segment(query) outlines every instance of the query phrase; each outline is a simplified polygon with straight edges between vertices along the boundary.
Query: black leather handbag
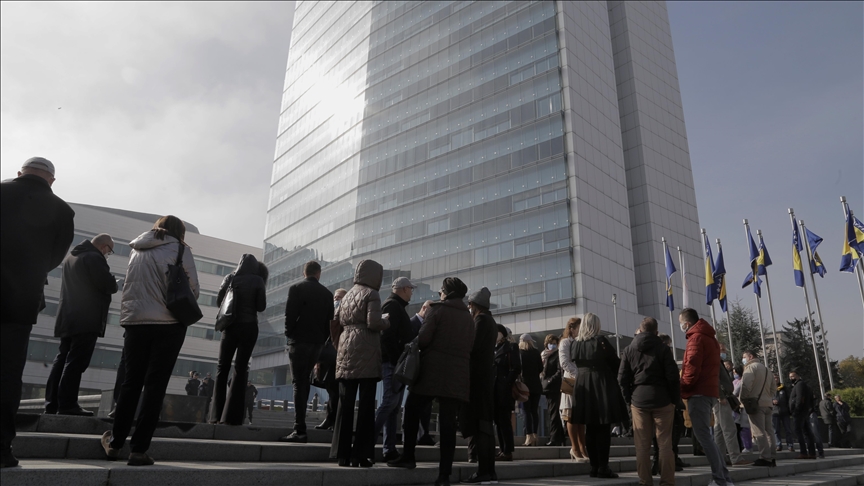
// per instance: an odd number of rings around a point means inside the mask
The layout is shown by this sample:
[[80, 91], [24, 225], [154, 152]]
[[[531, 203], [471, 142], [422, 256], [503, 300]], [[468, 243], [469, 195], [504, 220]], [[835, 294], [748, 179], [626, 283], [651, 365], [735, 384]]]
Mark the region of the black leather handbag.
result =
[[215, 325], [216, 331], [223, 331], [233, 323], [235, 318], [235, 303], [233, 289], [233, 273], [232, 275], [229, 284], [217, 314]]
[[185, 245], [181, 242], [176, 262], [174, 265], [168, 264], [168, 283], [166, 299], [166, 306], [171, 313], [179, 322], [189, 326], [199, 321], [203, 316], [196, 298], [191, 289], [188, 276], [185, 271], [182, 265], [182, 261]]
[[420, 355], [418, 339], [416, 338], [404, 346], [405, 348], [397, 363], [394, 375], [395, 380], [409, 386], [415, 383], [419, 374]]

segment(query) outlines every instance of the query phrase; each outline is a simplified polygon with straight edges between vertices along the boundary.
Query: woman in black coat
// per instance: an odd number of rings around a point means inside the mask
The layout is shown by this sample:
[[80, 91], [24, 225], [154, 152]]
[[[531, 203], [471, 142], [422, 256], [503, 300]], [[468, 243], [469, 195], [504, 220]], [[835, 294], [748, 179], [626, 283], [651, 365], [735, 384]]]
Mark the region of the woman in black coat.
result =
[[539, 426], [539, 401], [542, 394], [542, 385], [539, 377], [543, 370], [543, 365], [540, 353], [535, 346], [533, 337], [529, 334], [523, 334], [520, 338], [519, 348], [522, 367], [522, 378], [529, 391], [529, 400], [524, 403], [525, 419], [525, 446], [538, 446], [538, 439], [537, 434]]
[[543, 371], [541, 378], [543, 393], [546, 397], [549, 421], [549, 433], [550, 441], [545, 445], [550, 446], [562, 446], [564, 442], [564, 435], [563, 424], [560, 412], [561, 388], [563, 372], [560, 364], [558, 352], [559, 337], [554, 334], [548, 334], [544, 341], [544, 349], [541, 354], [543, 365]]
[[[217, 297], [217, 306], [221, 306], [230, 286], [233, 290], [234, 308], [234, 319], [231, 325], [223, 331], [220, 347], [214, 393], [208, 422], [232, 425], [242, 425], [245, 405], [246, 385], [248, 379], [249, 361], [258, 336], [258, 324], [257, 313], [266, 310], [266, 288], [265, 283], [268, 276], [267, 267], [250, 254], [244, 254], [235, 271], [225, 277]], [[229, 390], [227, 384], [232, 361], [236, 351], [236, 357], [234, 374]]]
[[511, 419], [512, 413], [515, 407], [515, 401], [512, 395], [512, 387], [518, 377], [522, 373], [521, 361], [518, 347], [509, 341], [509, 331], [502, 325], [497, 324], [498, 336], [494, 354], [495, 372], [495, 423], [497, 430], [500, 451], [496, 458], [501, 461], [512, 461], [512, 453], [515, 449], [513, 430]]
[[618, 476], [609, 469], [608, 465], [611, 442], [611, 424], [626, 421], [628, 417], [624, 400], [617, 382], [617, 373], [620, 361], [614, 348], [605, 337], [599, 335], [600, 321], [596, 315], [589, 313], [584, 316], [577, 336], [570, 349], [572, 361], [579, 367], [574, 390], [574, 400], [571, 419], [574, 423], [586, 425], [586, 444], [591, 466], [590, 477], [617, 478]]

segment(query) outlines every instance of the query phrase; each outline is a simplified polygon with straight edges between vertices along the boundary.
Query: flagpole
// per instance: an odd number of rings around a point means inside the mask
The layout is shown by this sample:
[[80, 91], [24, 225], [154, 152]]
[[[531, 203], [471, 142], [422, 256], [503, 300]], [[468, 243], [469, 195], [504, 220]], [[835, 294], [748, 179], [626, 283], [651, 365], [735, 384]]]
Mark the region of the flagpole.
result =
[[[724, 311], [725, 318], [727, 325], [727, 332], [729, 340], [730, 349], [729, 350], [733, 359], [733, 363], [735, 362], [734, 359], [735, 356], [734, 351], [733, 336], [731, 330], [731, 324], [728, 313], [728, 295], [727, 297], [727, 310]], [[721, 240], [718, 238], [715, 240], [718, 248], [718, 252], [722, 252], [722, 247]], [[723, 279], [727, 278], [724, 274]], [[713, 311], [713, 304], [712, 306], [712, 313]]]
[[[767, 269], [766, 268], [765, 280], [766, 290], [768, 298], [770, 318], [771, 318], [772, 330], [775, 352], [775, 356], [779, 376], [783, 376], [780, 354], [780, 345], [778, 341], [773, 309], [773, 305], [771, 297], [770, 288]], [[757, 230], [757, 234], [760, 240], [760, 244], [763, 244], [761, 230]], [[765, 358], [767, 363], [768, 358], [766, 354]]]
[[[825, 397], [825, 391], [821, 368], [818, 364], [819, 362], [819, 358], [815, 340], [815, 334], [812, 321], [812, 313], [809, 301], [809, 297], [806, 286], [806, 281], [802, 281], [802, 287], [804, 294], [807, 313], [807, 321], [808, 321], [811, 338], [811, 343], [818, 376], [821, 396]], [[793, 208], [788, 208], [791, 222], [795, 224], [794, 212]], [[798, 253], [798, 248], [793, 245], [795, 253]], [[809, 269], [809, 261], [808, 263], [808, 271]]]
[[[754, 296], [756, 301], [760, 335], [762, 348], [762, 355], [767, 362], [767, 350], [765, 340], [760, 298], [759, 294], [755, 293], [755, 286], [757, 285], [758, 277], [758, 265], [752, 268], [753, 274]], [[744, 218], [743, 223], [745, 227], [745, 232], [749, 240], [750, 237], [748, 220]], [[748, 245], [749, 247], [750, 241], [748, 241]]]
[[[820, 329], [823, 341], [824, 352], [830, 386], [833, 391], [835, 386], [831, 369], [828, 346], [826, 335], [825, 323], [822, 316], [820, 303], [816, 286], [815, 276], [811, 268], [810, 274], [817, 311], [817, 315], [821, 324]], [[809, 240], [806, 235], [806, 229], [803, 220], [799, 219], [798, 223], [801, 228], [805, 246], [809, 260], [808, 264], [815, 261]], [[822, 395], [824, 398], [824, 390]]]
[[[858, 283], [862, 306], [864, 306], [864, 282], [861, 275], [864, 271], [864, 263], [861, 262], [864, 260], [864, 255], [859, 255], [859, 263], [853, 268]], [[840, 198], [844, 213], [844, 217], [853, 217], [853, 212], [849, 208], [845, 196], [841, 196]], [[844, 239], [849, 236], [844, 235]]]
[[[705, 248], [708, 243], [706, 230], [702, 227], [701, 232], [703, 239], [703, 258], [707, 261], [709, 257]], [[714, 305], [714, 300], [713, 298], [710, 304], [710, 308], [711, 312], [713, 325], [716, 327], [718, 324], [716, 317]], [[734, 363], [734, 355], [732, 355], [733, 361]]]
[[617, 355], [620, 357], [621, 356], [620, 345], [620, 337], [618, 325], [617, 308], [617, 295], [613, 292], [612, 297], [613, 310], [615, 330], [616, 348]]
[[682, 251], [680, 247], [676, 247], [678, 252], [679, 264], [681, 267], [682, 293], [682, 308], [686, 308], [690, 307], [689, 302], [689, 296], [686, 294], [689, 292], [689, 288], [686, 282], [686, 267], [684, 263]]
[[[673, 360], [677, 361], [677, 354], [675, 340], [675, 330], [673, 318], [673, 313], [671, 309], [669, 311], [670, 323], [670, 327], [671, 331], [670, 336], [672, 343]], [[661, 237], [662, 245], [663, 243], [664, 262], [668, 251], [666, 242], [665, 237]], [[669, 280], [671, 286], [671, 277], [667, 277]]]

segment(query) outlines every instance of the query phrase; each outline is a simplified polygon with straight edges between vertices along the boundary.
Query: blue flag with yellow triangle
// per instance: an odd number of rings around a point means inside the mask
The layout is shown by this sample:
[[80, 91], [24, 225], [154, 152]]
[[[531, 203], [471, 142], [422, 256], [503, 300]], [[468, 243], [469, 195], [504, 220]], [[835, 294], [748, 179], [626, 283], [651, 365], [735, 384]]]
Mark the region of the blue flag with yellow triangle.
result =
[[725, 265], [722, 251], [722, 247], [719, 247], [714, 273], [714, 280], [718, 290], [717, 298], [723, 312], [727, 312], [727, 305], [726, 282], [725, 276], [726, 274]]
[[747, 228], [747, 236], [749, 243], [751, 272], [749, 272], [742, 285], [744, 289], [752, 283], [754, 287], [754, 293], [761, 298], [761, 279], [757, 276], [761, 274], [764, 275], [764, 262], [760, 267], [760, 257], [761, 253], [754, 241], [751, 234], [749, 226]]
[[800, 256], [800, 252], [803, 248], [803, 244], [801, 241], [799, 229], [795, 217], [792, 218], [793, 230], [793, 270], [795, 285], [799, 287], [804, 287], [804, 278], [802, 262]]
[[815, 274], [818, 273], [823, 279], [827, 270], [817, 252], [816, 249], [823, 240], [824, 239], [812, 232], [809, 228], [805, 228], [805, 233], [812, 257], [809, 261], [811, 274]]
[[710, 243], [707, 238], [704, 238], [705, 248], [705, 275], [706, 297], [706, 304], [711, 305], [714, 300], [718, 298], [718, 287], [714, 278], [715, 267]]
[[673, 262], [667, 245], [665, 251], [666, 283], [666, 291], [667, 295], [666, 300], [666, 304], [670, 311], [674, 311], [674, 303], [672, 286], [671, 277], [677, 270]]
[[846, 223], [844, 231], [843, 246], [840, 271], [850, 272], [854, 272], [855, 268], [864, 252], [864, 225], [861, 221], [854, 217], [847, 207], [846, 210]]

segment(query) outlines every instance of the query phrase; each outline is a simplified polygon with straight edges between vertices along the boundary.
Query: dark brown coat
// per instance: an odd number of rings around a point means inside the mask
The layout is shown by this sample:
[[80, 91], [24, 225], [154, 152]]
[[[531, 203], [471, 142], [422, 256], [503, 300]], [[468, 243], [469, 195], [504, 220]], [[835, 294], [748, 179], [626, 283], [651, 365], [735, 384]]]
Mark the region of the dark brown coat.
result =
[[420, 369], [417, 381], [410, 389], [412, 393], [430, 396], [454, 398], [464, 402], [469, 402], [470, 380], [470, 359], [475, 336], [474, 322], [464, 302], [458, 299], [450, 299], [433, 303], [429, 308], [419, 333]]

